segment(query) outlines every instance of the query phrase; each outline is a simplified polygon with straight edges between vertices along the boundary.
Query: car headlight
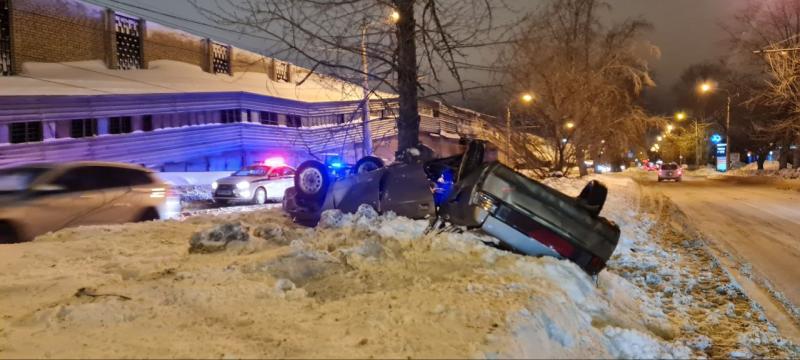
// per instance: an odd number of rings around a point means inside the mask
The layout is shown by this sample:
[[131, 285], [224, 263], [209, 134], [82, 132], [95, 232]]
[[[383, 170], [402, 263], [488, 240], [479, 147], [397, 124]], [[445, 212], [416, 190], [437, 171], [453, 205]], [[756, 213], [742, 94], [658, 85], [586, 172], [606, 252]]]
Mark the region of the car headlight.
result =
[[242, 190], [244, 190], [249, 189], [250, 185], [251, 184], [247, 181], [242, 181], [236, 184], [237, 189]]
[[494, 214], [498, 207], [497, 202], [494, 198], [487, 194], [483, 192], [475, 192], [470, 201], [470, 204], [485, 209], [489, 214]]
[[218, 187], [218, 183], [217, 181], [213, 181], [211, 185], [212, 190], [216, 190]]

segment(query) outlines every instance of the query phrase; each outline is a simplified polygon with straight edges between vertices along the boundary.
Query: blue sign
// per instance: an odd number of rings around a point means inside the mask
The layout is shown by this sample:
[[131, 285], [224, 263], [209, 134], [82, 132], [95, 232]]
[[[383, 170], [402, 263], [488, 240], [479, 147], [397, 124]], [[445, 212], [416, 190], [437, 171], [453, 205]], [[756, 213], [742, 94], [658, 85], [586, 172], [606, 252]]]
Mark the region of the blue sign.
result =
[[720, 134], [716, 133], [714, 133], [710, 138], [711, 142], [715, 144], [719, 144], [722, 140], [722, 136]]
[[727, 143], [716, 144], [716, 167], [717, 171], [722, 172], [727, 172], [727, 157], [726, 159], [727, 151]]

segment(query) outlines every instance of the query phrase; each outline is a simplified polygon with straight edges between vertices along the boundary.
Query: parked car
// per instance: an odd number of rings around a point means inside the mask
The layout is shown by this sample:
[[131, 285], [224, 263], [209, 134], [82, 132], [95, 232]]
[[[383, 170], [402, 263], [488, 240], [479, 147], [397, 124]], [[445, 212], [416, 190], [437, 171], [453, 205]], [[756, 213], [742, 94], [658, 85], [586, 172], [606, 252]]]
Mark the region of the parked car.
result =
[[124, 164], [97, 162], [79, 162], [66, 164], [39, 164], [22, 166], [0, 170], [0, 243], [12, 243], [30, 240], [39, 235], [71, 226], [108, 224], [165, 219], [178, 215], [180, 211], [180, 200], [173, 195], [168, 186], [162, 182], [151, 172], [141, 167]]
[[212, 182], [213, 198], [216, 203], [223, 204], [234, 202], [243, 202], [259, 204], [264, 204], [268, 201], [281, 201], [286, 190], [294, 184], [295, 169], [282, 163], [271, 165], [259, 164], [244, 167], [230, 176]]
[[677, 182], [681, 182], [683, 172], [681, 166], [676, 163], [672, 162], [673, 163], [663, 164], [658, 172], [658, 181], [660, 182], [666, 180], [673, 180]]
[[607, 187], [596, 181], [591, 181], [577, 198], [573, 198], [525, 176], [497, 162], [484, 162], [485, 149], [482, 142], [473, 141], [468, 144], [465, 153], [457, 156], [421, 162], [401, 163], [384, 166], [368, 156], [358, 163], [369, 163], [372, 170], [359, 171], [357, 164], [350, 176], [337, 181], [325, 176], [324, 165], [313, 161], [302, 163], [295, 175], [295, 186], [288, 189], [284, 199], [284, 210], [298, 221], [314, 223], [326, 209], [338, 209], [344, 212], [355, 212], [361, 204], [369, 204], [380, 213], [391, 211], [399, 215], [417, 219], [432, 217], [432, 226], [439, 227], [448, 223], [487, 233], [497, 238], [502, 248], [522, 254], [537, 256], [552, 256], [571, 260], [593, 276], [601, 271], [616, 247], [620, 234], [619, 227], [599, 215], [607, 196]]

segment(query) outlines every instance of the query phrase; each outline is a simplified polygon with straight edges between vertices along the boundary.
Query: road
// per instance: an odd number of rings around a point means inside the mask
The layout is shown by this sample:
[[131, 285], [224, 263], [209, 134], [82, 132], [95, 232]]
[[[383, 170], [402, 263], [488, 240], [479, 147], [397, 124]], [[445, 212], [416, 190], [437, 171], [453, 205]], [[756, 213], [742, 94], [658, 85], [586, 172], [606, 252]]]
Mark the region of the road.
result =
[[781, 190], [776, 185], [757, 178], [732, 178], [711, 179], [687, 176], [679, 183], [669, 182], [657, 183], [655, 173], [650, 173], [647, 179], [638, 181], [647, 189], [664, 194], [672, 200], [696, 228], [718, 249], [731, 254], [738, 262], [751, 264], [754, 274], [764, 277], [794, 305], [800, 305], [800, 192], [792, 190]]

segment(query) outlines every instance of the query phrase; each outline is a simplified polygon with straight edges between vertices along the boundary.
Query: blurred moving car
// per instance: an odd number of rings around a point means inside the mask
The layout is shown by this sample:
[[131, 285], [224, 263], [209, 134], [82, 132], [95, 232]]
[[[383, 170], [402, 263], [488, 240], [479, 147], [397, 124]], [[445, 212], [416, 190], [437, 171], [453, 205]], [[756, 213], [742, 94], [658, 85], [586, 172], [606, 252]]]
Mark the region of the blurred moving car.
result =
[[12, 243], [30, 240], [39, 235], [71, 226], [109, 224], [172, 218], [180, 213], [180, 200], [171, 193], [170, 189], [152, 173], [142, 167], [124, 164], [97, 162], [79, 162], [66, 164], [39, 164], [22, 166], [0, 170], [0, 243]]
[[658, 181], [660, 182], [666, 180], [673, 180], [679, 183], [682, 179], [682, 174], [683, 172], [681, 166], [674, 162], [672, 162], [667, 164], [663, 164], [658, 172]]
[[282, 159], [269, 159], [262, 164], [247, 166], [227, 177], [218, 180], [212, 183], [213, 198], [216, 203], [223, 204], [234, 202], [245, 202], [259, 204], [265, 204], [268, 200], [281, 201], [287, 188], [291, 187], [294, 183], [295, 169], [284, 164]]
[[363, 204], [368, 204], [380, 213], [393, 212], [399, 215], [417, 219], [432, 217], [431, 229], [445, 229], [447, 223], [485, 232], [498, 239], [502, 248], [522, 254], [537, 256], [550, 256], [571, 260], [592, 275], [599, 273], [604, 267], [617, 245], [620, 234], [619, 226], [599, 216], [607, 196], [607, 187], [596, 181], [590, 182], [576, 199], [529, 178], [495, 161], [486, 162], [483, 142], [473, 141], [468, 144], [464, 154], [451, 157], [420, 162], [398, 163], [386, 166], [376, 158], [366, 156], [358, 162], [349, 176], [339, 180], [328, 177], [324, 164], [312, 160], [301, 164], [294, 178], [295, 186], [288, 189], [284, 198], [284, 210], [297, 221], [306, 223], [318, 221], [323, 210], [338, 209], [344, 212], [355, 212]]

